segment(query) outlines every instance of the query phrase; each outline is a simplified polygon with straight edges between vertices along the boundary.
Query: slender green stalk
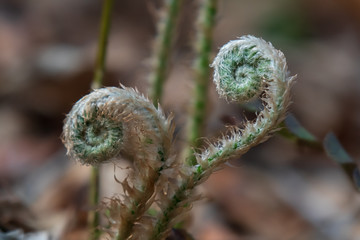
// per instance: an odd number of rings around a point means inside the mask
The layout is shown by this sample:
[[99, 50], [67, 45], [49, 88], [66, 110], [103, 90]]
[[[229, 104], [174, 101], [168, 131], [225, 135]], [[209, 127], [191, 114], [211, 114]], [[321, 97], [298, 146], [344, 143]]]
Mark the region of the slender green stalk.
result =
[[[150, 236], [146, 239], [153, 240], [159, 240], [164, 238], [168, 233], [172, 220], [177, 216], [173, 213], [181, 207], [179, 205], [183, 206], [185, 205], [192, 206], [189, 204], [191, 201], [184, 203], [184, 199], [188, 198], [189, 196], [185, 193], [192, 191], [195, 186], [193, 177], [189, 179], [184, 181], [172, 197], [169, 202], [169, 206], [165, 209], [164, 208], [163, 213], [161, 216], [157, 221], [154, 227], [154, 229]], [[194, 177], [194, 178], [198, 178], [198, 174], [197, 173]], [[182, 210], [186, 211], [185, 209]]]
[[107, 48], [108, 39], [111, 23], [111, 16], [114, 0], [104, 0], [101, 19], [101, 23], [100, 34], [98, 42], [98, 49], [96, 58], [96, 62], [94, 76], [92, 86], [95, 89], [101, 87], [105, 71], [105, 68]]
[[[111, 16], [113, 4], [114, 0], [104, 0], [103, 5], [101, 20], [100, 35], [99, 34], [98, 46], [94, 76], [92, 84], [92, 89], [100, 88], [102, 85], [105, 69], [106, 58], [108, 38], [110, 29], [111, 21]], [[92, 167], [91, 175], [89, 201], [92, 207], [98, 206], [99, 202], [99, 184], [100, 180], [99, 167]], [[99, 213], [94, 210], [90, 210], [88, 216], [90, 231], [90, 240], [99, 240], [101, 233], [98, 227], [100, 218], [99, 217]]]
[[[99, 171], [98, 167], [92, 167], [90, 181], [90, 188], [89, 201], [92, 207], [93, 206], [97, 206], [99, 202]], [[99, 229], [98, 230], [99, 222], [99, 214], [95, 210], [91, 210], [88, 214], [88, 218], [90, 231], [90, 238], [88, 239], [95, 240], [99, 239], [101, 233]]]
[[217, 0], [203, 0], [199, 15], [197, 26], [198, 32], [196, 43], [196, 57], [194, 65], [195, 75], [195, 99], [192, 108], [189, 125], [188, 140], [188, 148], [185, 149], [185, 157], [187, 157], [189, 163], [192, 165], [196, 163], [192, 148], [200, 148], [200, 143], [199, 138], [205, 134], [203, 134], [206, 117], [206, 107], [208, 87], [210, 79], [210, 58], [212, 42], [212, 35], [215, 23], [216, 10]]
[[150, 75], [150, 80], [151, 86], [150, 93], [150, 97], [153, 101], [153, 103], [157, 108], [158, 103], [161, 99], [163, 90], [163, 86], [165, 81], [169, 63], [169, 59], [171, 51], [172, 44], [176, 30], [177, 20], [182, 0], [166, 0], [165, 6], [158, 24], [158, 34], [155, 40], [154, 50], [152, 62], [152, 72]]

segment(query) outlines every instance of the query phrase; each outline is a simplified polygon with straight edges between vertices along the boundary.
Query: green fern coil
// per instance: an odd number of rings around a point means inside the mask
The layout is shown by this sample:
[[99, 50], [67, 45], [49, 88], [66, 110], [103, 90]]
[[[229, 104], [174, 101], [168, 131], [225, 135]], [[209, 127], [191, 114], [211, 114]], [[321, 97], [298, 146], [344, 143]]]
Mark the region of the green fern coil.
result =
[[282, 53], [274, 48], [270, 43], [268, 43], [261, 39], [251, 36], [244, 36], [236, 40], [231, 41], [222, 47], [219, 52], [212, 65], [214, 68], [214, 81], [217, 87], [217, 90], [220, 96], [230, 101], [245, 102], [249, 101], [259, 96], [264, 90], [265, 86], [268, 81], [272, 81], [276, 79], [286, 82], [286, 62]]
[[231, 41], [221, 48], [212, 65], [214, 69], [214, 79], [219, 95], [229, 101], [244, 102], [260, 97], [263, 103], [263, 108], [257, 115], [256, 120], [244, 122], [242, 129], [233, 126], [228, 134], [212, 143], [195, 155], [196, 162], [181, 169], [179, 173], [180, 180], [174, 180], [175, 184], [172, 187], [172, 196], [166, 192], [159, 192], [159, 206], [162, 211], [153, 226], [149, 239], [154, 240], [165, 238], [173, 225], [189, 207], [196, 198], [194, 194], [194, 188], [205, 180], [217, 169], [230, 158], [239, 157], [244, 154], [251, 148], [268, 139], [278, 128], [279, 123], [284, 119], [290, 100], [290, 89], [295, 77], [288, 76], [286, 60], [284, 54], [262, 39], [251, 36], [244, 36], [236, 40]]
[[68, 115], [65, 123], [63, 132], [65, 145], [68, 150], [68, 155], [72, 158], [84, 164], [95, 165], [106, 161], [119, 155], [123, 145], [124, 124], [119, 117], [122, 113], [105, 107], [113, 104], [108, 100], [122, 98], [123, 91], [120, 89], [111, 88], [107, 89], [100, 89], [95, 91], [79, 100], [73, 107]]
[[167, 152], [171, 142], [169, 135], [171, 124], [171, 119], [166, 119], [160, 108], [156, 109], [150, 101], [131, 88], [124, 88], [109, 87], [95, 90], [78, 101], [67, 116], [63, 130], [63, 138], [70, 157], [84, 164], [91, 165], [96, 165], [105, 162], [121, 155], [131, 160], [147, 158], [147, 161], [153, 162], [153, 168], [155, 169], [161, 165], [158, 152]]
[[136, 220], [148, 209], [152, 202], [151, 198], [154, 192], [155, 185], [160, 175], [161, 170], [168, 168], [170, 156], [170, 149], [172, 144], [173, 126], [171, 118], [166, 118], [161, 109], [156, 107], [146, 98], [134, 89], [124, 87], [120, 88], [109, 87], [96, 90], [79, 100], [73, 107], [66, 119], [63, 131], [63, 140], [70, 157], [84, 164], [91, 165], [97, 165], [121, 156], [131, 160], [133, 168], [128, 177], [121, 184], [125, 193], [120, 198], [116, 197], [112, 198], [106, 206], [110, 213], [109, 219], [112, 227], [109, 232], [115, 235], [118, 240], [127, 239], [130, 235]]

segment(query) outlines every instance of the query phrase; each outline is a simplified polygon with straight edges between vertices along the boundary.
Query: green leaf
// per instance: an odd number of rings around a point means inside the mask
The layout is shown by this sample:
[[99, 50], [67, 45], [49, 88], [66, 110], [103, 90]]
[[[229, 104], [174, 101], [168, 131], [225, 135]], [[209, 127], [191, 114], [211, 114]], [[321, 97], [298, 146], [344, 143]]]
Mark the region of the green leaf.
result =
[[336, 136], [331, 132], [325, 136], [323, 143], [324, 148], [328, 156], [336, 162], [340, 164], [345, 164], [355, 162], [353, 160], [340, 143], [336, 137]]
[[342, 167], [345, 172], [350, 180], [353, 182], [357, 190], [360, 191], [360, 175], [359, 168], [356, 163], [346, 151], [340, 143], [336, 136], [331, 132], [325, 136], [323, 143], [324, 149], [328, 156]]
[[288, 115], [285, 120], [285, 124], [289, 131], [297, 137], [302, 140], [313, 143], [318, 141], [314, 135], [313, 135], [301, 125], [297, 119], [291, 114], [288, 114]]

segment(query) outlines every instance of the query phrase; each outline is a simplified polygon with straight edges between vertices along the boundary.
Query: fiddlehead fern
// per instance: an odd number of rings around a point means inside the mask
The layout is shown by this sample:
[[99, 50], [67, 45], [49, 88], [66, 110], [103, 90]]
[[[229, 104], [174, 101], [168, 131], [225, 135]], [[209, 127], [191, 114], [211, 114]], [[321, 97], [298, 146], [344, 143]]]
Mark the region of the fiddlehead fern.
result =
[[[94, 165], [106, 162], [121, 155], [131, 160], [134, 168], [133, 175], [129, 176], [131, 184], [126, 179], [122, 184], [124, 191], [123, 199], [112, 199], [108, 207], [111, 213], [110, 219], [113, 227], [118, 229], [117, 239], [127, 239], [131, 232], [135, 221], [151, 204], [150, 199], [154, 192], [155, 183], [159, 177], [161, 169], [166, 165], [166, 161], [169, 157], [172, 139], [173, 127], [170, 119], [166, 119], [160, 108], [156, 109], [151, 102], [136, 91], [129, 88], [119, 88], [111, 87], [96, 90], [78, 101], [68, 115], [64, 127], [63, 139], [69, 155], [83, 164]], [[111, 203], [117, 202], [116, 206]]]
[[231, 157], [241, 155], [250, 148], [267, 139], [270, 133], [276, 130], [277, 126], [284, 118], [289, 102], [290, 87], [295, 78], [288, 76], [286, 60], [284, 54], [280, 51], [275, 49], [271, 44], [261, 39], [251, 36], [244, 36], [223, 46], [220, 50], [212, 65], [214, 68], [214, 81], [217, 86], [217, 90], [220, 96], [231, 101], [246, 102], [260, 96], [263, 102], [264, 108], [257, 116], [256, 120], [246, 122], [243, 129], [233, 128], [229, 137], [225, 137], [215, 144], [210, 145], [207, 149], [197, 156], [198, 168], [202, 168], [206, 169], [212, 166], [217, 166]]
[[[278, 69], [282, 63], [273, 59], [280, 56], [266, 43], [260, 39], [257, 39], [251, 36], [247, 36], [234, 41], [231, 41], [222, 47], [219, 53], [215, 59], [212, 66], [215, 68], [214, 77], [214, 81], [220, 96], [228, 100], [240, 102], [247, 102], [260, 95], [264, 89], [264, 85], [267, 79], [270, 79], [274, 73], [275, 69]], [[275, 76], [278, 78], [284, 78], [284, 76]]]
[[[245, 36], [237, 40], [231, 41], [222, 48], [212, 64], [214, 68], [214, 79], [220, 96], [230, 101], [249, 101], [257, 97], [261, 98], [264, 106], [255, 121], [247, 121], [242, 129], [236, 127], [232, 128], [229, 135], [212, 144], [199, 153], [195, 155], [195, 162], [191, 164], [184, 164], [180, 167], [167, 160], [170, 156], [173, 128], [170, 120], [165, 118], [160, 109], [156, 109], [149, 101], [133, 89], [106, 88], [97, 90], [80, 100], [73, 108], [66, 120], [64, 127], [64, 141], [70, 156], [84, 164], [94, 165], [108, 161], [121, 155], [133, 161], [134, 168], [133, 175], [122, 183], [124, 190], [124, 195], [122, 199], [113, 198], [109, 205], [110, 221], [117, 229], [116, 240], [135, 239], [163, 239], [171, 228], [173, 224], [188, 208], [194, 200], [194, 189], [197, 185], [206, 180], [211, 173], [229, 158], [241, 156], [252, 147], [264, 141], [277, 129], [277, 125], [283, 120], [289, 101], [290, 88], [294, 77], [287, 77], [287, 65], [283, 53], [277, 50], [270, 44], [261, 39], [250, 36]], [[155, 220], [143, 214], [152, 202], [156, 183], [161, 181], [166, 188], [159, 188], [157, 194], [157, 204], [161, 211]], [[140, 223], [135, 226], [140, 229], [134, 230], [135, 222]]]
[[[76, 160], [83, 164], [94, 165], [105, 162], [119, 155], [124, 143], [124, 124], [119, 115], [123, 114], [106, 107], [104, 106], [110, 106], [108, 100], [117, 96], [115, 91], [111, 91], [111, 89], [101, 89], [95, 91], [91, 94], [84, 97], [77, 102], [73, 107], [67, 118], [64, 128], [64, 144], [68, 150], [68, 154], [71, 158]], [[116, 105], [112, 105], [112, 108], [117, 107]]]
[[149, 234], [149, 239], [163, 239], [173, 224], [194, 199], [193, 189], [197, 185], [206, 180], [211, 173], [223, 163], [230, 158], [237, 156], [238, 157], [246, 152], [252, 147], [266, 140], [272, 132], [276, 130], [278, 124], [283, 120], [289, 101], [289, 93], [294, 77], [288, 77], [286, 60], [282, 52], [276, 49], [270, 44], [261, 39], [251, 36], [244, 36], [237, 40], [230, 42], [221, 48], [212, 65], [214, 68], [214, 79], [220, 96], [231, 101], [248, 101], [259, 96], [263, 102], [264, 108], [257, 116], [257, 120], [245, 122], [243, 130], [236, 127], [232, 128], [229, 136], [224, 137], [215, 143], [210, 145], [200, 153], [196, 155], [196, 163], [190, 166], [184, 166], [179, 174], [180, 178], [173, 186], [172, 195], [167, 192], [159, 192], [159, 205], [162, 211]]

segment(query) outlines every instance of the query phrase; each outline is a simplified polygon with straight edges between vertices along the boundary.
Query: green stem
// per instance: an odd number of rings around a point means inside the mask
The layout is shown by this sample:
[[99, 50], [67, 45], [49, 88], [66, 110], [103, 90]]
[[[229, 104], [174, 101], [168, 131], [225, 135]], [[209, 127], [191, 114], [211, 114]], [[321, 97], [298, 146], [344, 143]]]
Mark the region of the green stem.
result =
[[195, 60], [194, 68], [195, 72], [195, 100], [191, 111], [192, 115], [189, 125], [188, 142], [188, 146], [185, 153], [189, 163], [192, 165], [196, 164], [193, 149], [199, 148], [200, 144], [199, 137], [203, 136], [205, 120], [206, 120], [206, 109], [207, 95], [210, 76], [210, 58], [212, 42], [212, 35], [215, 23], [216, 10], [217, 0], [203, 0], [202, 7], [201, 6], [198, 22], [198, 34], [196, 42], [196, 47], [197, 57]]
[[147, 209], [143, 207], [153, 194], [154, 190], [154, 184], [158, 179], [160, 175], [160, 170], [159, 170], [152, 176], [147, 179], [145, 179], [146, 181], [144, 186], [143, 187], [144, 190], [142, 194], [136, 198], [132, 199], [132, 205], [127, 211], [131, 214], [127, 214], [130, 215], [125, 219], [124, 220], [123, 224], [121, 225], [117, 236], [116, 235], [116, 240], [127, 240], [133, 231], [134, 226], [135, 222]]
[[183, 0], [166, 0], [164, 14], [159, 21], [158, 26], [158, 35], [155, 41], [153, 57], [153, 61], [152, 72], [150, 75], [150, 80], [151, 86], [150, 93], [150, 97], [153, 101], [153, 103], [157, 108], [158, 103], [161, 99], [163, 90], [163, 86], [166, 78], [166, 73], [167, 73], [170, 54], [173, 40], [176, 29], [178, 15], [182, 1]]
[[192, 169], [190, 175], [184, 177], [179, 185], [178, 189], [175, 190], [175, 194], [171, 197], [167, 206], [158, 217], [153, 231], [149, 239], [152, 240], [157, 240], [161, 239], [166, 231], [171, 228], [171, 220], [176, 217], [179, 213], [183, 212], [192, 200], [191, 199], [193, 192], [192, 192], [195, 187], [206, 179], [212, 172], [229, 158], [236, 155], [241, 155], [237, 153], [242, 152], [244, 153], [252, 147], [258, 144], [258, 140], [264, 137], [272, 128], [263, 127], [259, 132], [253, 134], [251, 138], [242, 140], [240, 135], [234, 146], [227, 146], [227, 148], [220, 147], [214, 150], [214, 154], [207, 154], [206, 160], [209, 164], [204, 168], [200, 165]]
[[171, 199], [169, 206], [163, 211], [163, 213], [155, 224], [153, 233], [152, 234], [149, 239], [150, 240], [156, 240], [163, 239], [164, 235], [165, 234], [167, 229], [169, 229], [169, 224], [171, 220], [175, 217], [173, 213], [179, 208], [179, 204], [183, 204], [181, 202], [187, 197], [185, 192], [187, 191], [191, 191], [195, 185], [191, 184], [190, 185], [191, 180], [189, 181], [185, 181], [179, 188]]
[[[94, 76], [92, 84], [92, 89], [100, 88], [102, 85], [105, 69], [107, 46], [111, 22], [111, 14], [114, 0], [104, 0], [102, 11], [101, 22], [100, 34], [98, 42], [98, 46]], [[89, 201], [92, 207], [98, 206], [99, 202], [99, 188], [100, 176], [98, 167], [92, 167], [90, 183], [90, 188]], [[88, 214], [88, 218], [90, 231], [90, 240], [97, 240], [100, 238], [101, 232], [98, 227], [100, 218], [98, 212], [94, 210], [90, 210]]]
[[96, 58], [96, 62], [94, 75], [92, 87], [95, 89], [101, 87], [103, 80], [105, 69], [106, 58], [108, 38], [110, 29], [111, 21], [111, 16], [113, 5], [114, 0], [104, 0], [101, 19], [101, 23], [100, 34], [98, 42], [98, 49]]
[[[96, 167], [92, 167], [91, 175], [90, 180], [90, 191], [89, 198], [91, 206], [94, 207], [98, 205], [99, 195], [99, 169]], [[98, 227], [99, 227], [99, 213], [94, 210], [90, 210], [88, 214], [88, 218], [90, 230], [91, 234], [89, 239], [94, 240], [100, 239], [99, 238], [101, 233]]]

